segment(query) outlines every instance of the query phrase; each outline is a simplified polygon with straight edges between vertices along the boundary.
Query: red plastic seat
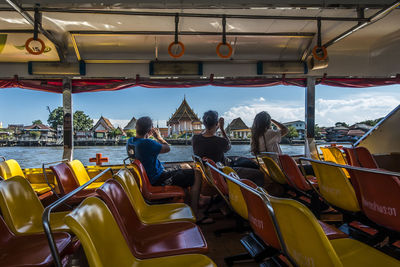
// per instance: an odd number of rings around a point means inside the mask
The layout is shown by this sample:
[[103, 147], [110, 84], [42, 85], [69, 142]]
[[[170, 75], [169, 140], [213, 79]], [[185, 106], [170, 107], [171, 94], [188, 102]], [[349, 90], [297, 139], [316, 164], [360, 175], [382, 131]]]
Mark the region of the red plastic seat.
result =
[[[210, 167], [209, 170], [211, 174], [211, 178], [212, 178], [217, 190], [226, 197], [229, 193], [228, 190], [228, 186], [224, 178], [219, 173], [212, 169]], [[207, 162], [213, 166], [217, 168], [217, 167], [214, 161], [210, 159], [204, 157], [203, 160], [203, 161]]]
[[173, 202], [183, 202], [185, 195], [183, 188], [176, 186], [169, 186], [171, 185], [163, 186], [153, 186], [150, 182], [145, 169], [143, 165], [139, 160], [135, 159], [132, 163], [137, 169], [140, 182], [140, 189], [145, 199], [149, 201], [165, 200], [172, 199]]
[[192, 253], [206, 253], [208, 250], [207, 244], [199, 227], [191, 222], [171, 222], [147, 225], [142, 223], [131, 205], [128, 197], [122, 186], [116, 180], [110, 179], [99, 188], [97, 192], [107, 205], [111, 211], [119, 226], [123, 235], [127, 242], [134, 256], [141, 259]]
[[363, 147], [358, 147], [354, 148], [344, 148], [344, 150], [348, 159], [350, 165], [352, 166], [377, 169], [378, 168], [379, 168], [377, 163], [367, 148]]
[[346, 159], [349, 164], [349, 165], [357, 167], [361, 167], [358, 161], [356, 153], [355, 148], [349, 148], [343, 147], [344, 152], [346, 156]]
[[[26, 267], [37, 266], [53, 266], [53, 261], [46, 237], [44, 234], [35, 234], [15, 236], [7, 226], [2, 217], [0, 217], [0, 264], [2, 267], [13, 266], [22, 266]], [[53, 236], [59, 252], [62, 257], [71, 252], [71, 236], [67, 233], [62, 233], [54, 233]]]
[[361, 206], [362, 210], [369, 219], [374, 222], [389, 229], [400, 232], [400, 182], [399, 177], [384, 174], [380, 174], [356, 170], [351, 170], [352, 180], [356, 180], [361, 200]]
[[[286, 176], [288, 181], [290, 185], [299, 190], [302, 191], [306, 192], [312, 190], [310, 184], [308, 184], [293, 158], [288, 155], [284, 154], [280, 154], [282, 155], [278, 155], [278, 156], [282, 170]], [[314, 181], [310, 179], [309, 181], [317, 186]]]
[[[60, 163], [56, 165], [50, 166], [50, 168], [54, 173], [61, 196], [65, 195], [69, 193], [80, 186], [76, 179], [73, 172], [69, 166], [65, 163]], [[76, 204], [81, 202], [86, 198], [92, 196], [98, 196], [95, 192], [96, 189], [85, 189], [80, 191], [69, 199], [68, 203], [72, 204]]]

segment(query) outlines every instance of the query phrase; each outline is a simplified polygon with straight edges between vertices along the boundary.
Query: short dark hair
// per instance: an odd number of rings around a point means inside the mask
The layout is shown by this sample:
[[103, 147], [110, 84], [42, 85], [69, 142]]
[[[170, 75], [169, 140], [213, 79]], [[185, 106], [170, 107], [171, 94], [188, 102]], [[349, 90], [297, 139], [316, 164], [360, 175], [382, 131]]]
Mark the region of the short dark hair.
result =
[[146, 116], [138, 119], [136, 123], [136, 130], [137, 134], [142, 136], [146, 134], [152, 129], [153, 125], [152, 119], [150, 117]]
[[203, 123], [207, 129], [210, 129], [218, 123], [218, 112], [216, 111], [210, 110], [205, 112], [202, 119], [203, 119]]

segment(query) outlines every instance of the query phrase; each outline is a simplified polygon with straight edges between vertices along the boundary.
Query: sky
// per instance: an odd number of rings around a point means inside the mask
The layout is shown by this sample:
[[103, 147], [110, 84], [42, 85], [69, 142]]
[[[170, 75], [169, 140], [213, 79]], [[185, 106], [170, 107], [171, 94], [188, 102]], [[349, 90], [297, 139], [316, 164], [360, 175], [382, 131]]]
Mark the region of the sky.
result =
[[[79, 93], [73, 95], [73, 109], [83, 111], [96, 121], [101, 116], [108, 118], [116, 126], [124, 127], [132, 117], [150, 116], [161, 127], [166, 127], [166, 122], [179, 106], [185, 96], [189, 104], [200, 118], [204, 112], [211, 109], [215, 110], [229, 122], [233, 119], [240, 116], [250, 128], [256, 114], [261, 111], [268, 111], [274, 119], [283, 122], [298, 120], [304, 120], [305, 89], [301, 87], [283, 86], [246, 88], [218, 87], [209, 86], [192, 88], [167, 88], [153, 89], [137, 87], [111, 92]], [[316, 90], [316, 123], [322, 126], [332, 126], [336, 122], [342, 121], [350, 124], [369, 119], [374, 119], [385, 116], [400, 103], [400, 85], [395, 85], [360, 89], [332, 87], [317, 85]], [[52, 110], [62, 105], [62, 95], [58, 94], [15, 88], [0, 89], [0, 120], [5, 128], [9, 124], [19, 124], [30, 125], [34, 120], [39, 119], [46, 124], [49, 113], [46, 106]]]

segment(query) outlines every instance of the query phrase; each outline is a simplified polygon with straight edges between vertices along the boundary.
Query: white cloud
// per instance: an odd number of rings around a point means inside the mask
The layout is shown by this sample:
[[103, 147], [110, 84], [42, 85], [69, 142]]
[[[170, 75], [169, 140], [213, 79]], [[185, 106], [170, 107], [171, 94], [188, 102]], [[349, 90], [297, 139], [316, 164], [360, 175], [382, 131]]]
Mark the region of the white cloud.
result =
[[[336, 122], [343, 121], [349, 124], [369, 119], [376, 119], [386, 115], [400, 103], [400, 94], [382, 95], [378, 93], [370, 93], [368, 94], [347, 95], [345, 99], [328, 99], [320, 98], [316, 99], [316, 123], [322, 126], [331, 126]], [[248, 126], [251, 126], [254, 118], [256, 114], [262, 111], [267, 111], [272, 117], [278, 121], [284, 122], [296, 120], [305, 120], [304, 107], [302, 103], [284, 102], [270, 102], [265, 100], [261, 101], [254, 99], [253, 103], [234, 106], [222, 114], [228, 122], [240, 116]]]

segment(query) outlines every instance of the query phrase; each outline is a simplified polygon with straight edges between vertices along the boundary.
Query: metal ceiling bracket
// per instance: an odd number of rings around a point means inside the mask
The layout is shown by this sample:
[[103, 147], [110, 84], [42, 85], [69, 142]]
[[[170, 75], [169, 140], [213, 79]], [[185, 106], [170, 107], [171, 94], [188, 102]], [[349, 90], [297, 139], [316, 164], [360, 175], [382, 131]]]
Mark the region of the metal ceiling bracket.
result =
[[36, 7], [38, 10], [37, 14], [35, 11], [35, 19], [31, 17], [31, 15], [27, 12], [13, 0], [4, 0], [29, 23], [35, 28], [33, 29], [37, 28], [37, 31], [44, 35], [45, 37], [53, 43], [56, 48], [60, 61], [65, 61], [65, 56], [63, 52], [63, 46], [51, 33], [47, 31], [43, 28], [41, 23], [37, 23], [39, 20], [39, 9], [40, 8]]

